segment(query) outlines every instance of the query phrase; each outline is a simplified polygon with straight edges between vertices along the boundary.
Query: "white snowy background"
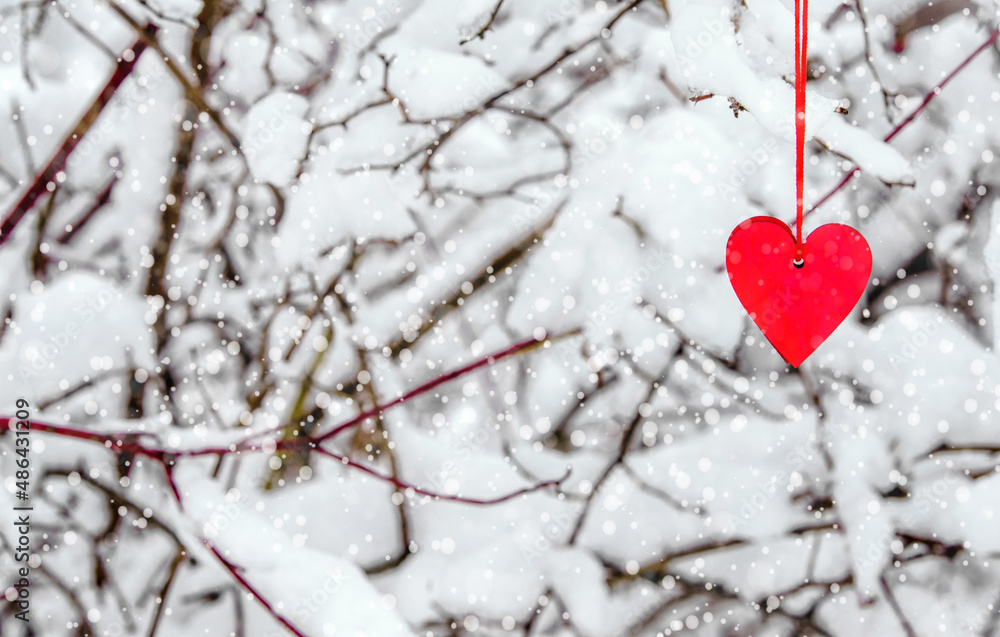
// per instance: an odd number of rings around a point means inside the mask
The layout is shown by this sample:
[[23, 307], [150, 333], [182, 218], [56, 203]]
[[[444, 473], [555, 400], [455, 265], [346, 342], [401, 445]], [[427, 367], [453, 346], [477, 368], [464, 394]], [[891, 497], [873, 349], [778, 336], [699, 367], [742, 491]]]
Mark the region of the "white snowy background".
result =
[[[69, 161], [0, 249], [0, 413], [12, 417], [18, 397], [30, 401], [33, 420], [67, 430], [32, 433], [32, 603], [30, 630], [3, 600], [0, 631], [3, 637], [537, 635], [596, 637], [636, 636], [1000, 636], [1000, 312], [994, 299], [1000, 263], [1000, 49], [983, 50], [890, 144], [880, 141], [997, 27], [998, 6], [990, 0], [812, 0], [806, 200], [814, 203], [857, 166], [862, 173], [807, 219], [807, 230], [834, 220], [859, 228], [874, 249], [873, 279], [857, 310], [797, 372], [786, 366], [747, 318], [723, 272], [725, 239], [738, 222], [753, 215], [793, 216], [793, 13], [788, 0], [57, 0], [0, 3], [0, 214], [6, 215], [75, 127], [147, 22], [159, 26], [134, 70], [93, 121]], [[15, 598], [13, 434], [0, 437], [0, 590]], [[442, 383], [307, 450], [289, 442], [315, 437], [452, 370], [545, 334], [553, 339]]]

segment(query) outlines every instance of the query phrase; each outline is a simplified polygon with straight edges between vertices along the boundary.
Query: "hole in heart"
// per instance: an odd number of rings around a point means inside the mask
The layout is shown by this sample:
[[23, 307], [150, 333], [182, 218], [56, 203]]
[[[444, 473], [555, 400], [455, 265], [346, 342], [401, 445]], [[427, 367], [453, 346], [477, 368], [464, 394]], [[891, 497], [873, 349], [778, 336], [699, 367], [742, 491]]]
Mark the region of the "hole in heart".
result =
[[794, 261], [793, 259], [793, 264], [795, 267], [800, 269], [804, 267], [804, 260], [802, 259], [795, 259]]

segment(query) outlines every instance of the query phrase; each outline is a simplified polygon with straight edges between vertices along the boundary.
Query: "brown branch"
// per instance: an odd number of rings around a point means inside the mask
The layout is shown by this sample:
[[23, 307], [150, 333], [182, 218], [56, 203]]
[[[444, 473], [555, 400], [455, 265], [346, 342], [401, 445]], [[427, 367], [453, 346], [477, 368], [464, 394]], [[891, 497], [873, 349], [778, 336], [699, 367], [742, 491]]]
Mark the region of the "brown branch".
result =
[[947, 443], [943, 443], [923, 454], [929, 457], [939, 453], [952, 452], [952, 453], [961, 452], [982, 452], [990, 454], [995, 454], [1000, 453], [1000, 446], [988, 444], [966, 444], [958, 445]]
[[329, 450], [321, 446], [315, 446], [314, 450], [337, 461], [342, 464], [359, 470], [379, 480], [392, 485], [400, 489], [438, 500], [477, 505], [489, 505], [501, 503], [538, 491], [554, 487], [559, 488], [569, 477], [570, 473], [568, 470], [561, 478], [548, 480], [493, 498], [477, 498], [437, 493], [404, 481], [391, 475], [384, 475], [367, 466], [357, 462], [344, 455]]
[[[224, 121], [218, 111], [208, 104], [200, 87], [192, 84], [184, 72], [163, 49], [155, 32], [149, 32], [113, 0], [107, 0], [112, 9], [139, 34], [143, 42], [158, 53], [160, 58], [181, 86], [188, 101], [192, 102], [200, 112], [205, 112], [241, 157], [241, 142]], [[203, 87], [208, 76], [209, 64], [203, 59], [208, 53], [208, 45], [214, 25], [228, 14], [231, 7], [221, 0], [211, 0], [205, 4], [199, 18], [200, 25], [192, 39], [191, 56], [192, 62], [199, 80], [199, 84]], [[204, 50], [195, 43], [204, 43]]]
[[563, 207], [561, 204], [540, 226], [533, 230], [504, 252], [496, 257], [473, 278], [468, 281], [471, 285], [471, 292], [465, 292], [461, 287], [444, 300], [438, 302], [426, 312], [426, 318], [413, 334], [405, 334], [389, 345], [393, 357], [397, 357], [404, 349], [409, 348], [455, 309], [464, 303], [465, 299], [495, 280], [497, 275], [523, 258], [532, 248], [543, 240], [545, 234], [554, 224]]
[[[606, 467], [600, 476], [594, 483], [591, 491], [584, 503], [583, 508], [566, 543], [571, 545], [575, 544], [583, 528], [594, 500], [603, 485], [617, 466], [624, 464], [625, 458], [631, 447], [633, 437], [643, 419], [641, 410], [637, 408], [620, 441], [616, 457]], [[642, 400], [642, 404], [650, 403], [660, 386], [665, 383], [674, 365], [674, 359], [681, 353], [682, 348], [678, 347], [656, 380], [650, 383], [646, 393]]]
[[[388, 170], [395, 172], [418, 157], [423, 157], [418, 170], [424, 177], [424, 190], [430, 193], [429, 176], [433, 158], [460, 129], [483, 113], [495, 107], [501, 100], [523, 87], [532, 87], [543, 77], [559, 68], [564, 62], [592, 44], [601, 42], [604, 36], [599, 33], [573, 46], [567, 47], [551, 62], [531, 75], [518, 79], [509, 87], [500, 91], [487, 99], [479, 106], [463, 113], [452, 117], [412, 123], [428, 124], [434, 122], [441, 122], [449, 124], [448, 128], [439, 134], [437, 138], [415, 149], [395, 163], [370, 164], [365, 166], [340, 170], [341, 174], [351, 174], [362, 171], [377, 170]], [[644, 0], [634, 0], [618, 11], [601, 31], [610, 31], [618, 21], [638, 6]]]
[[[676, 550], [638, 568], [635, 573], [619, 573], [612, 581], [621, 581], [645, 578], [664, 573], [667, 567], [675, 561], [718, 550], [742, 546], [746, 546], [750, 542], [742, 538], [728, 538], [708, 541]], [[796, 527], [787, 530], [786, 534], [800, 536], [809, 533], [842, 529], [836, 522], [821, 522], [815, 524]]]
[[474, 39], [484, 39], [486, 33], [492, 29], [495, 20], [505, 0], [498, 0], [487, 20], [485, 23], [475, 34], [460, 41], [460, 45], [464, 45]]
[[969, 0], [939, 0], [925, 4], [914, 11], [910, 12], [904, 17], [893, 25], [895, 32], [894, 51], [898, 53], [905, 49], [907, 36], [912, 33], [922, 28], [933, 25], [956, 13], [968, 10], [974, 13], [978, 8], [976, 4]]
[[874, 58], [871, 45], [871, 35], [867, 18], [867, 10], [862, 4], [861, 0], [854, 0], [855, 6], [863, 32], [864, 51], [865, 63], [869, 69], [883, 96], [884, 105], [886, 118], [892, 123], [892, 115], [891, 110], [893, 106], [892, 98], [895, 94], [887, 91], [882, 81], [881, 76], [874, 62]]
[[168, 572], [167, 577], [158, 595], [158, 601], [151, 626], [147, 637], [155, 637], [155, 635], [164, 611], [167, 607], [167, 596], [178, 571], [184, 560], [186, 552], [182, 545], [177, 550], [168, 567]]

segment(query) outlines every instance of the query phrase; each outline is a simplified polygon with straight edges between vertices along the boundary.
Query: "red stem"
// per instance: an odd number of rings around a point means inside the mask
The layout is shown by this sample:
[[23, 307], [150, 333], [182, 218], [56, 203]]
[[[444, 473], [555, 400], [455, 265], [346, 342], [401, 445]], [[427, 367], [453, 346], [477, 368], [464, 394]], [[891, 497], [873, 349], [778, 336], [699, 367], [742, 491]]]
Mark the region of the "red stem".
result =
[[[394, 477], [383, 475], [366, 466], [322, 448], [319, 444], [348, 428], [356, 426], [370, 418], [420, 395], [428, 392], [444, 383], [539, 345], [544, 341], [529, 339], [499, 352], [487, 356], [467, 365], [439, 376], [389, 402], [362, 413], [329, 431], [315, 438], [306, 437], [300, 440], [277, 441], [276, 448], [299, 448], [308, 447], [400, 488], [409, 489], [426, 496], [474, 505], [491, 504], [504, 501], [529, 492], [560, 484], [564, 479], [546, 481], [504, 496], [488, 500], [438, 494], [404, 482]], [[130, 453], [147, 457], [161, 464], [166, 472], [169, 485], [180, 503], [180, 497], [171, 475], [176, 458], [214, 455], [219, 457], [232, 453], [259, 451], [263, 448], [260, 442], [253, 443], [248, 441], [257, 440], [264, 434], [256, 434], [230, 446], [185, 450], [173, 450], [146, 446], [140, 442], [140, 435], [132, 433], [105, 434], [45, 423], [31, 421], [30, 430], [99, 443], [118, 454]], [[0, 416], [0, 435], [10, 428], [11, 417]]]
[[102, 187], [95, 196], [93, 204], [77, 220], [72, 223], [70, 229], [66, 230], [57, 238], [57, 242], [63, 245], [68, 244], [85, 226], [110, 200], [113, 189], [119, 178], [113, 175]]
[[[989, 38], [983, 43], [929, 92], [925, 96], [917, 108], [892, 129], [888, 135], [883, 138], [883, 142], [889, 142], [917, 117], [942, 90], [949, 82], [953, 79], [980, 54], [996, 42], [1000, 33], [1000, 27], [993, 30]], [[815, 203], [805, 214], [806, 217], [814, 212], [850, 182], [853, 178], [861, 173], [861, 169], [857, 167], [845, 175], [838, 184]]]
[[[16, 226], [48, 189], [50, 183], [55, 183], [58, 174], [63, 171], [70, 156], [116, 91], [132, 73], [139, 58], [147, 46], [144, 38], [139, 38], [123, 54], [119, 60], [113, 74], [69, 135], [65, 139], [42, 171], [36, 175], [32, 184], [0, 225], [0, 248], [6, 243]], [[154, 25], [148, 25], [147, 36], [155, 35], [157, 29]]]
[[534, 339], [529, 339], [506, 349], [488, 356], [465, 366], [446, 373], [416, 388], [381, 406], [377, 406], [336, 427], [313, 440], [318, 443], [330, 439], [342, 431], [380, 414], [390, 408], [407, 401], [415, 397], [428, 392], [449, 381], [467, 374], [477, 369], [491, 365], [498, 361], [539, 345], [541, 341]]
[[300, 630], [286, 618], [262, 595], [258, 592], [242, 574], [240, 568], [234, 565], [226, 559], [215, 545], [207, 540], [202, 540], [206, 546], [239, 584], [248, 592], [278, 621], [297, 637], [308, 637], [305, 633]]
[[[443, 500], [475, 505], [489, 505], [503, 502], [537, 490], [561, 484], [569, 474], [558, 480], [548, 480], [493, 499], [482, 499], [438, 494], [407, 483], [393, 476], [383, 475], [368, 467], [319, 446], [319, 442], [330, 438], [338, 433], [386, 410], [428, 392], [444, 383], [518, 353], [535, 347], [545, 341], [532, 338], [437, 377], [383, 405], [377, 406], [342, 424], [318, 438], [287, 443], [308, 444], [320, 453], [402, 489], [410, 489], [422, 495]], [[173, 477], [173, 469], [176, 458], [184, 456], [217, 455], [259, 450], [260, 446], [241, 443], [232, 447], [183, 451], [176, 452], [144, 446], [134, 433], [103, 434], [67, 427], [30, 421], [30, 430], [99, 443], [117, 453], [131, 453], [148, 457], [158, 462], [163, 466], [170, 491], [179, 508], [183, 510], [183, 500]], [[230, 562], [209, 540], [201, 540], [242, 588], [252, 595], [271, 615], [297, 637], [308, 637], [278, 611], [243, 575], [240, 568]], [[0, 436], [10, 429], [11, 417], [0, 417]]]

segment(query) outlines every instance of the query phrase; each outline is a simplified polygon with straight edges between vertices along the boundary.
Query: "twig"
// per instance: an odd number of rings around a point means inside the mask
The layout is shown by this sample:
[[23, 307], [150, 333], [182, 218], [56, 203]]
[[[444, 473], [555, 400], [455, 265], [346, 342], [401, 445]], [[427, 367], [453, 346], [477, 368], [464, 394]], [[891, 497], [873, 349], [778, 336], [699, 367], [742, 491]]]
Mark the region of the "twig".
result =
[[156, 36], [155, 26], [151, 32], [149, 24], [145, 28], [125, 11], [113, 0], [107, 0], [111, 8], [139, 34], [144, 43], [157, 52], [165, 65], [181, 86], [187, 99], [195, 105], [199, 111], [206, 113], [219, 130], [226, 138], [237, 153], [242, 157], [241, 142], [224, 121], [218, 111], [209, 105], [201, 91], [186, 77], [184, 73], [164, 50]]
[[449, 381], [467, 374], [478, 369], [491, 365], [505, 358], [543, 346], [547, 343], [552, 343], [576, 335], [579, 331], [572, 331], [539, 339], [531, 339], [517, 344], [505, 350], [490, 355], [475, 362], [442, 375], [385, 404], [362, 413], [348, 421], [336, 427], [315, 439], [317, 443], [330, 439], [343, 431], [351, 428], [370, 418], [374, 417], [395, 406], [403, 403], [417, 396], [424, 394]]
[[874, 80], [878, 84], [883, 97], [886, 118], [892, 123], [892, 117], [891, 113], [892, 105], [892, 101], [890, 97], [890, 93], [886, 90], [874, 61], [871, 44], [871, 36], [867, 18], [867, 10], [862, 4], [861, 0], [854, 0], [855, 6], [863, 32], [864, 52], [865, 62], [873, 76]]
[[917, 637], [915, 630], [903, 612], [893, 592], [889, 586], [884, 574], [880, 576], [880, 583], [886, 599], [892, 610], [898, 619], [905, 634], [909, 637]]
[[[624, 463], [625, 458], [631, 447], [633, 437], [643, 419], [641, 409], [637, 408], [632, 419], [627, 426], [623, 434], [615, 457], [605, 468], [599, 478], [595, 481], [569, 537], [567, 543], [571, 545], [575, 544], [584, 526], [593, 502], [601, 488], [616, 468]], [[678, 347], [668, 362], [664, 367], [657, 379], [650, 383], [644, 396], [641, 404], [647, 404], [652, 400], [660, 386], [665, 383], [674, 365], [674, 359], [681, 353], [682, 348]]]
[[68, 158], [86, 134], [122, 83], [131, 75], [139, 58], [147, 46], [146, 39], [155, 36], [156, 26], [150, 25], [143, 29], [143, 36], [136, 40], [122, 55], [112, 76], [70, 133], [64, 140], [45, 168], [37, 174], [32, 184], [0, 225], [0, 248], [8, 240], [17, 224], [34, 205], [40, 196], [55, 185], [57, 177], [65, 168]]
[[[262, 450], [262, 438], [276, 432], [271, 430], [246, 437], [227, 446], [182, 450], [167, 449], [145, 445], [140, 440], [140, 435], [128, 432], [118, 433], [104, 433], [31, 420], [30, 430], [97, 443], [117, 453], [135, 453], [156, 460], [169, 469], [178, 458], [212, 456]], [[320, 444], [332, 438], [336, 435], [411, 399], [427, 393], [444, 384], [478, 369], [489, 366], [505, 358], [550, 345], [556, 341], [576, 335], [578, 330], [537, 339], [533, 338], [441, 375], [386, 403], [367, 410], [319, 436], [287, 441], [277, 441], [276, 448], [290, 448], [309, 446], [318, 449]], [[0, 437], [10, 429], [11, 416], [0, 416]]]
[[276, 608], [243, 576], [241, 568], [231, 563], [213, 543], [204, 539], [203, 542], [235, 580], [267, 610], [271, 616], [277, 620], [297, 637], [310, 637], [298, 628]]
[[[889, 142], [916, 118], [942, 90], [954, 78], [980, 54], [992, 46], [997, 40], [1000, 35], [1000, 27], [993, 30], [988, 39], [983, 43], [964, 60], [932, 89], [925, 96], [919, 105], [905, 118], [901, 121], [883, 138], [883, 142]], [[862, 172], [861, 167], [856, 167], [845, 175], [842, 180], [822, 197], [803, 214], [807, 217], [818, 209]]]
[[415, 334], [405, 334], [388, 346], [393, 356], [398, 356], [401, 351], [409, 348], [424, 335], [429, 332], [446, 316], [463, 303], [465, 299], [496, 279], [497, 275], [523, 258], [532, 248], [540, 243], [549, 229], [553, 226], [565, 204], [564, 200], [542, 224], [528, 233], [515, 244], [495, 258], [474, 277], [470, 278], [471, 292], [465, 292], [461, 287], [444, 300], [437, 302], [425, 313], [427, 317], [415, 331]]
[[168, 572], [167, 577], [159, 593], [159, 598], [153, 620], [147, 637], [154, 637], [165, 608], [167, 608], [167, 596], [178, 571], [184, 560], [186, 552], [183, 546], [179, 546], [168, 567]]
[[476, 498], [436, 493], [406, 482], [394, 476], [381, 474], [374, 470], [345, 456], [331, 451], [318, 445], [314, 450], [319, 453], [359, 470], [381, 481], [385, 482], [403, 490], [409, 491], [438, 500], [477, 505], [490, 505], [504, 502], [541, 490], [552, 487], [559, 487], [570, 475], [569, 471], [558, 479], [551, 479], [493, 498]]
[[80, 24], [80, 22], [74, 18], [68, 9], [57, 0], [52, 0], [52, 4], [60, 11], [56, 11], [74, 30], [86, 39], [97, 48], [107, 55], [111, 60], [117, 60], [117, 55], [89, 29]]
[[114, 187], [118, 180], [117, 175], [113, 175], [101, 188], [97, 193], [91, 206], [56, 239], [57, 242], [63, 245], [70, 243], [74, 238], [95, 215], [101, 209], [109, 202]]
[[498, 0], [487, 20], [483, 26], [479, 29], [477, 33], [460, 41], [460, 45], [463, 45], [474, 39], [484, 39], [487, 32], [492, 29], [493, 24], [505, 0]]

